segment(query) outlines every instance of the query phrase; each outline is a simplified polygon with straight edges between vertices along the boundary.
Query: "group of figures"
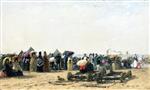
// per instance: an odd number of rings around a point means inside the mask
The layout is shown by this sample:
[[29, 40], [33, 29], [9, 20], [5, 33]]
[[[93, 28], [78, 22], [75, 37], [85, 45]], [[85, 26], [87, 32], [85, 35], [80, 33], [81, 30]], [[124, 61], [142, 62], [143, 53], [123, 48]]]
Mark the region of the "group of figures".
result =
[[[114, 63], [118, 65], [121, 68], [131, 68], [133, 63], [134, 65], [136, 61], [137, 62], [138, 62], [138, 58], [136, 57], [132, 58], [130, 57], [126, 59], [123, 60], [120, 56], [112, 56], [114, 57], [107, 55], [89, 54], [90, 55], [85, 54], [81, 57], [79, 57], [73, 56], [74, 52], [70, 51], [65, 51], [63, 54], [61, 53], [57, 50], [55, 52], [48, 55], [46, 51], [42, 52], [37, 52], [34, 50], [29, 50], [26, 52], [21, 51], [19, 54], [6, 54], [2, 56], [0, 62], [3, 62], [0, 65], [2, 68], [2, 72], [0, 73], [0, 77], [4, 77], [6, 76], [10, 77], [15, 76], [23, 76], [23, 71], [38, 72], [49, 72], [59, 70], [66, 70], [70, 71], [75, 70], [79, 70], [84, 73], [85, 72], [97, 70], [99, 66], [105, 65], [111, 67], [115, 64]], [[113, 69], [112, 67], [111, 69]]]

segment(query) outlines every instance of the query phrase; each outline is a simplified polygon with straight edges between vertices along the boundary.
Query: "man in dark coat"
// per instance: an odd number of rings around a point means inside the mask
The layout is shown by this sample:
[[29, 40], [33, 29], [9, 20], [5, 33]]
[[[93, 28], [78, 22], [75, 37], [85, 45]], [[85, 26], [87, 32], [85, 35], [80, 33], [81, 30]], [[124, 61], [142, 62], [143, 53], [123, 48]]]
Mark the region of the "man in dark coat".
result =
[[41, 52], [39, 52], [39, 55], [37, 59], [37, 72], [43, 72], [44, 61], [43, 60]]
[[61, 70], [61, 55], [59, 53], [56, 57], [55, 55], [56, 62], [57, 70]]

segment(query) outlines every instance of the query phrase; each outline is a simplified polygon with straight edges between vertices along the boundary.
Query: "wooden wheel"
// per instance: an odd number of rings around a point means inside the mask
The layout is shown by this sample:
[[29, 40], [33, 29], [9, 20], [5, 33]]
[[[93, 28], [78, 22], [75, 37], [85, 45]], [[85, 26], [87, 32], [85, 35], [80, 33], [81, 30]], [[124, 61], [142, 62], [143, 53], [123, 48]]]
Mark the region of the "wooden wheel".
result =
[[99, 83], [103, 83], [103, 81], [102, 77], [103, 77], [101, 73], [97, 73], [96, 76], [96, 82]]
[[120, 81], [122, 84], [125, 80], [125, 73], [121, 73]]
[[88, 73], [87, 78], [88, 81], [92, 81], [93, 79], [93, 75], [90, 73]]
[[68, 72], [67, 77], [67, 78], [69, 81], [72, 80], [72, 76], [73, 76], [71, 72]]
[[127, 72], [127, 76], [130, 80], [132, 78], [132, 74], [131, 70]]

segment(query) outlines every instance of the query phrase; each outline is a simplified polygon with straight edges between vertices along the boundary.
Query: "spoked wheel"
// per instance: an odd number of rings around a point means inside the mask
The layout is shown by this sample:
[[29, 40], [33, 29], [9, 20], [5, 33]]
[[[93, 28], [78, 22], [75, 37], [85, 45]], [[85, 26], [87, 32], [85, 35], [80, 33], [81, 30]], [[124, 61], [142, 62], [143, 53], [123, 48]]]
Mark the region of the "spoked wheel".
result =
[[67, 77], [67, 78], [70, 82], [72, 80], [72, 76], [73, 76], [71, 72], [68, 72]]
[[90, 73], [88, 73], [87, 78], [88, 81], [92, 81], [93, 79], [93, 75]]
[[127, 76], [130, 80], [132, 78], [132, 74], [131, 70], [127, 72]]
[[121, 73], [120, 81], [122, 84], [125, 80], [126, 73]]
[[101, 73], [96, 73], [96, 82], [99, 83], [103, 83], [103, 81], [102, 77], [103, 77]]

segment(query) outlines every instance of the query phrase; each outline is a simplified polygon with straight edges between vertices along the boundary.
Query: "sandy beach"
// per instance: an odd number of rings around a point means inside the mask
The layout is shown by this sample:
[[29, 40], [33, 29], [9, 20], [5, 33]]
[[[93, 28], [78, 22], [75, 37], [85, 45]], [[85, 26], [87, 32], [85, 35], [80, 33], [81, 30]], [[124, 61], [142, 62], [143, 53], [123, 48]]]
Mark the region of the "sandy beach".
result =
[[[68, 82], [66, 79], [67, 71], [54, 72], [42, 73], [36, 73], [24, 72], [25, 76], [21, 77], [6, 78], [0, 79], [0, 90], [86, 90], [92, 90], [90, 89], [97, 90], [103, 90], [120, 89], [125, 89], [140, 90], [147, 89], [145, 90], [150, 90], [150, 80], [149, 76], [150, 74], [150, 70], [148, 69], [132, 69], [133, 77], [133, 79], [128, 81], [128, 82], [123, 83], [115, 82], [111, 82], [104, 84], [96, 84], [96, 82], [78, 82], [72, 81], [74, 82]], [[65, 81], [56, 83], [57, 79], [57, 76], [59, 76], [65, 79]], [[125, 69], [124, 71], [126, 71]]]

